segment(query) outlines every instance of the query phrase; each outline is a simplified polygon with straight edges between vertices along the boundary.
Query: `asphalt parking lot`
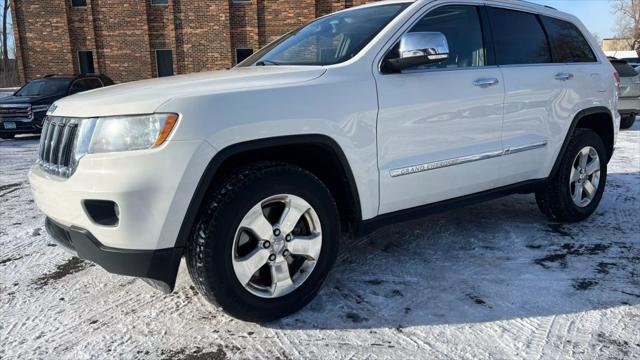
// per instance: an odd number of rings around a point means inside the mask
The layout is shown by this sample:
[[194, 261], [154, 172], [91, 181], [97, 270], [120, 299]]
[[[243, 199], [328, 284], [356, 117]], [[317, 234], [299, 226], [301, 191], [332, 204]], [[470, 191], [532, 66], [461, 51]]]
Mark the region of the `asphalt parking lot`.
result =
[[609, 170], [606, 192], [597, 213], [585, 222], [568, 225], [549, 222], [538, 210], [532, 195], [518, 195], [382, 229], [368, 238], [344, 241], [339, 261], [319, 296], [304, 310], [278, 322], [260, 325], [234, 320], [196, 294], [183, 265], [175, 292], [165, 296], [138, 280], [112, 275], [92, 264], [69, 256], [52, 242], [44, 230], [44, 217], [33, 203], [26, 177], [27, 168], [34, 162], [38, 139], [34, 136], [20, 136], [14, 140], [0, 141], [0, 359], [94, 359], [103, 358], [178, 359], [321, 358], [325, 359], [380, 358], [416, 358], [629, 359], [640, 358], [640, 121], [630, 130], [621, 132]]

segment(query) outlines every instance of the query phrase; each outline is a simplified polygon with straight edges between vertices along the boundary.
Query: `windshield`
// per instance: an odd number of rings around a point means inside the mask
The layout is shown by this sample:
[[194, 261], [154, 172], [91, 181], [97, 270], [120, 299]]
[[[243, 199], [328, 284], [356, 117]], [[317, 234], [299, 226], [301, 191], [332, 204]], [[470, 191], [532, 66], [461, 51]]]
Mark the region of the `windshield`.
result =
[[330, 65], [343, 62], [353, 57], [373, 39], [386, 25], [408, 6], [407, 3], [393, 4], [359, 8], [341, 12], [321, 18], [287, 34], [243, 61], [237, 66], [296, 65]]
[[37, 80], [34, 80], [28, 83], [19, 90], [14, 95], [19, 96], [33, 97], [40, 96], [49, 96], [62, 95], [66, 94], [67, 89], [70, 81], [69, 79], [41, 79]]

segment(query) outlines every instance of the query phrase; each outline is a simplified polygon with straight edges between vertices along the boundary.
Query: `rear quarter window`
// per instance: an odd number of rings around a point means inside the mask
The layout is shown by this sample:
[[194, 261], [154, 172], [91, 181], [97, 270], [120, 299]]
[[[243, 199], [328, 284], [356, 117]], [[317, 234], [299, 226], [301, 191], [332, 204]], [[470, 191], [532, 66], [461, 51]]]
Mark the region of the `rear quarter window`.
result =
[[542, 22], [548, 34], [551, 46], [554, 62], [570, 63], [591, 62], [597, 62], [597, 59], [591, 47], [579, 29], [573, 24], [569, 22], [553, 18], [542, 16]]

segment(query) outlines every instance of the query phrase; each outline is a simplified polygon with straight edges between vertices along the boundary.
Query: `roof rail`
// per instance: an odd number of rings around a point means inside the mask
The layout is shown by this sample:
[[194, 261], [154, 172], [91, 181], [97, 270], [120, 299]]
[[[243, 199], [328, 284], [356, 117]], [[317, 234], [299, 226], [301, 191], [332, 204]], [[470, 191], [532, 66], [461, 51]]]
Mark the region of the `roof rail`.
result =
[[533, 1], [523, 0], [518, 0], [518, 1], [526, 3], [530, 5], [539, 6], [547, 8], [554, 10], [558, 10], [556, 8], [548, 5], [544, 5], [532, 2]]

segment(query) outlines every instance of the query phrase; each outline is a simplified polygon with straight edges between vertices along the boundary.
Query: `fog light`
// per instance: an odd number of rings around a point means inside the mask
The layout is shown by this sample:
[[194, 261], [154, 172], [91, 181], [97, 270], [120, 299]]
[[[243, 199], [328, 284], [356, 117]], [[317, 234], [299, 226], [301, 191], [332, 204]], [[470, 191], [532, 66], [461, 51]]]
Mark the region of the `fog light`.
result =
[[105, 226], [117, 226], [119, 222], [120, 212], [118, 205], [115, 202], [106, 200], [84, 200], [83, 203], [86, 212], [89, 217], [94, 223]]

